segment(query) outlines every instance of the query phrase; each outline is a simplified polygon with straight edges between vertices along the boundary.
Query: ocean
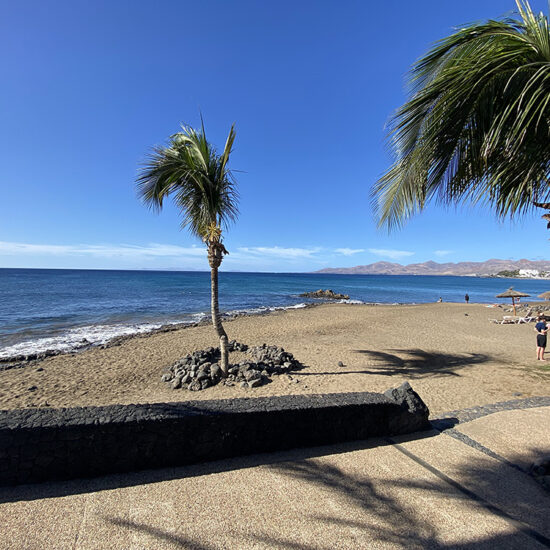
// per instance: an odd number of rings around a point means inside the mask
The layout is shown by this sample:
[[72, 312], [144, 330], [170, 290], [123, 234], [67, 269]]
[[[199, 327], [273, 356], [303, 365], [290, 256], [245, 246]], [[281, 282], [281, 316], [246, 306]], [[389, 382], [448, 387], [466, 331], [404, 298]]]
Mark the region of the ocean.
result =
[[[70, 351], [91, 344], [102, 344], [117, 336], [151, 331], [165, 324], [198, 322], [210, 313], [210, 274], [206, 272], [66, 270], [18, 269], [0, 269], [0, 354], [2, 358], [51, 350]], [[322, 288], [349, 295], [351, 303], [424, 303], [437, 301], [440, 297], [446, 302], [462, 302], [467, 292], [472, 303], [509, 303], [494, 296], [511, 286], [529, 294], [535, 299], [537, 295], [550, 289], [550, 281], [543, 280], [437, 276], [348, 275], [285, 273], [242, 273], [221, 271], [219, 275], [219, 290], [220, 308], [223, 313], [262, 313], [278, 309], [297, 308], [320, 301], [299, 297], [301, 293]]]

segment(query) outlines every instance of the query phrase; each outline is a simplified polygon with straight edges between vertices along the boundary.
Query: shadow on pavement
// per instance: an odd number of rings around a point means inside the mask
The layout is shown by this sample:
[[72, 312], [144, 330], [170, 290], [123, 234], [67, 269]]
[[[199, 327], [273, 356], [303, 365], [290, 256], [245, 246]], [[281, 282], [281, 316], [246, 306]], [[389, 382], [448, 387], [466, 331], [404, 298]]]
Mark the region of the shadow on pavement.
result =
[[[474, 464], [466, 463], [459, 465], [452, 479], [444, 474], [440, 478], [432, 475], [429, 481], [399, 478], [392, 480], [377, 481], [365, 476], [351, 476], [332, 466], [308, 461], [278, 464], [272, 467], [282, 475], [308, 482], [334, 494], [335, 499], [344, 501], [348, 516], [364, 516], [359, 520], [344, 519], [324, 513], [311, 516], [310, 520], [324, 523], [332, 529], [351, 527], [361, 533], [359, 540], [406, 548], [438, 548], [445, 549], [550, 548], [550, 525], [548, 521], [548, 511], [550, 507], [550, 493], [529, 476], [493, 459], [483, 457]], [[508, 523], [511, 533], [485, 538], [477, 538], [469, 542], [444, 543], [445, 529], [427, 519], [419, 503], [423, 500], [421, 493], [428, 493], [431, 499], [440, 500], [444, 507], [447, 500], [459, 500], [468, 505], [472, 514], [459, 520], [465, 522], [464, 536], [468, 535], [467, 521], [475, 522], [474, 514], [479, 512], [496, 516]], [[292, 542], [283, 539], [271, 540], [260, 538], [262, 542], [271, 544], [275, 547], [317, 548], [317, 546], [292, 546]], [[414, 491], [415, 500], [397, 499], [391, 495], [406, 494], [400, 490]], [[550, 449], [532, 449], [529, 454], [541, 456], [550, 454]], [[522, 461], [523, 457], [517, 456], [513, 463]]]
[[153, 538], [161, 541], [165, 541], [187, 550], [216, 550], [216, 547], [205, 543], [200, 543], [190, 538], [183, 535], [176, 535], [172, 533], [155, 527], [149, 526], [145, 524], [109, 516], [104, 516], [103, 519], [108, 522], [118, 527], [125, 528], [149, 535]]
[[[350, 550], [393, 547], [410, 549], [477, 550], [550, 548], [550, 524], [548, 520], [550, 493], [529, 476], [503, 463], [479, 453], [469, 454], [470, 458], [437, 467], [415, 454], [408, 442], [435, 437], [449, 437], [434, 430], [385, 440], [379, 439], [253, 456], [178, 468], [111, 476], [85, 481], [40, 484], [1, 489], [0, 495], [2, 503], [115, 489], [141, 484], [212, 474], [268, 464], [274, 482], [287, 480], [306, 498], [308, 488], [314, 488], [319, 504], [301, 512], [299, 501], [293, 504], [297, 522], [306, 526], [303, 532], [291, 525], [288, 531], [277, 527], [277, 509], [267, 511], [272, 521], [264, 524], [256, 515], [238, 511], [241, 503], [235, 502], [236, 523], [230, 533], [220, 533], [236, 548], [264, 547], [277, 549], [330, 550], [336, 547]], [[214, 550], [221, 547], [214, 531], [209, 539], [209, 523], [195, 525], [191, 535], [187, 526], [200, 516], [201, 502], [189, 502], [180, 521], [171, 529], [114, 515], [99, 516], [107, 523], [152, 539], [151, 548], [169, 547], [191, 550]], [[348, 472], [327, 456], [378, 447], [392, 444], [394, 449], [418, 465], [415, 475], [399, 473], [399, 459], [393, 465], [385, 461], [385, 473], [381, 476], [354, 461], [354, 473]], [[509, 460], [517, 464], [536, 457], [550, 454], [550, 448], [530, 448]], [[308, 524], [327, 534], [327, 538], [316, 538], [306, 530]], [[385, 458], [391, 461], [393, 450]]]
[[[325, 505], [318, 512], [299, 518], [301, 523], [323, 525], [328, 539], [307, 542], [307, 532], [299, 541], [295, 532], [292, 538], [283, 531], [274, 535], [266, 534], [262, 527], [256, 529], [245, 521], [233, 534], [235, 547], [265, 547], [277, 549], [316, 550], [334, 548], [334, 536], [338, 541], [338, 548], [363, 549], [383, 547], [415, 549], [468, 550], [523, 549], [550, 548], [550, 526], [547, 520], [550, 494], [529, 477], [491, 459], [482, 459], [474, 464], [462, 464], [453, 475], [454, 479], [464, 480], [463, 490], [436, 476], [429, 476], [429, 480], [399, 478], [398, 474], [393, 480], [377, 479], [366, 473], [352, 476], [333, 465], [303, 457], [292, 462], [275, 463], [270, 467], [278, 475], [317, 487], [325, 499]], [[197, 550], [213, 550], [219, 546], [185, 536], [185, 526], [176, 527], [176, 532], [170, 532], [140, 523], [108, 517], [109, 522], [171, 543], [176, 547]], [[453, 500], [460, 500], [461, 517], [451, 518], [452, 530], [438, 523], [438, 517], [428, 517], [421, 505], [427, 497], [441, 502], [441, 508], [452, 507]], [[507, 524], [501, 526], [502, 532], [489, 537], [482, 531], [487, 516], [496, 516]], [[545, 453], [549, 450], [539, 450], [535, 453]]]
[[[10, 502], [26, 501], [111, 490], [139, 485], [212, 474], [248, 468], [285, 461], [291, 461], [342, 453], [388, 445], [389, 441], [379, 438], [348, 442], [332, 445], [294, 449], [277, 452], [236, 457], [215, 461], [177, 467], [126, 473], [114, 474], [94, 478], [63, 481], [56, 481], [7, 487], [0, 487], [0, 504]], [[411, 433], [407, 437], [411, 439], [421, 439], [438, 435], [436, 431]]]

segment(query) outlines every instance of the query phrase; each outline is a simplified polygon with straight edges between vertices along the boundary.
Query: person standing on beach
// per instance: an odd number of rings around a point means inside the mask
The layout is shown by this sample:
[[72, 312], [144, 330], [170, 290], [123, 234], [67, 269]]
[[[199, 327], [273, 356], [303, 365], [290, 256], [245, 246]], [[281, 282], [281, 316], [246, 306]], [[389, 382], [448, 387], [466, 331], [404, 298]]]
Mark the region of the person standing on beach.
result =
[[465, 301], [468, 305], [470, 297], [469, 296], [467, 292], [465, 295]]
[[537, 334], [537, 360], [545, 361], [544, 356], [546, 346], [547, 342], [547, 336], [548, 328], [545, 317], [541, 316], [537, 317], [537, 322], [534, 329]]

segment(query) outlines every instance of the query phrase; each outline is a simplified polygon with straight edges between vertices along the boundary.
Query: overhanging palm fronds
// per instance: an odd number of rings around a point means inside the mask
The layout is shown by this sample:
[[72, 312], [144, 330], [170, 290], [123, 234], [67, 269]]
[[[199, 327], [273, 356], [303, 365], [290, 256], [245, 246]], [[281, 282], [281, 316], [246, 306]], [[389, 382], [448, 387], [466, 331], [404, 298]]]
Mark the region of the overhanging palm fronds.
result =
[[411, 99], [390, 119], [388, 141], [396, 161], [374, 186], [372, 193], [373, 205], [382, 226], [397, 227], [432, 200], [445, 204], [463, 202], [488, 203], [500, 217], [522, 214], [534, 207], [534, 202], [547, 202], [550, 198], [548, 179], [550, 168], [550, 34], [548, 16], [534, 14], [528, 3], [517, 0], [521, 20], [507, 19], [469, 25], [437, 43], [430, 52], [413, 66], [410, 75]]

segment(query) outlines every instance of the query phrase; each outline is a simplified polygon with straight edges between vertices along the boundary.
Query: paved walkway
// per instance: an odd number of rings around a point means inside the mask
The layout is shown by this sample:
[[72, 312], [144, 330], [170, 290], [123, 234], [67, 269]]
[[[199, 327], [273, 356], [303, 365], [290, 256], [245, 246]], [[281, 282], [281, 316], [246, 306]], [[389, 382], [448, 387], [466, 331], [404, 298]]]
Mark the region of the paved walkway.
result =
[[0, 549], [129, 549], [229, 549], [346, 549], [433, 548], [470, 550], [550, 548], [550, 492], [526, 473], [533, 459], [550, 453], [550, 405], [531, 408], [502, 407], [469, 416], [462, 410], [446, 416], [464, 421], [449, 420], [435, 424], [440, 429], [416, 435], [263, 455], [180, 468], [105, 477], [94, 480], [44, 484], [0, 489]]

